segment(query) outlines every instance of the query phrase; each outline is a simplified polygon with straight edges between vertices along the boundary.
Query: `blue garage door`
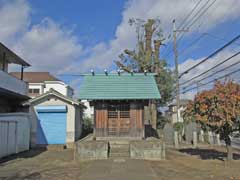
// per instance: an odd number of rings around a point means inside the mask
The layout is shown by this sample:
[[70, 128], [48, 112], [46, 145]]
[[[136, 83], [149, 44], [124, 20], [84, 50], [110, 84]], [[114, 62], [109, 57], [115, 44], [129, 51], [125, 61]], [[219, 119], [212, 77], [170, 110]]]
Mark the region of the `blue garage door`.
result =
[[37, 106], [36, 109], [38, 116], [37, 137], [37, 144], [65, 144], [66, 142], [66, 128], [67, 110], [66, 106]]

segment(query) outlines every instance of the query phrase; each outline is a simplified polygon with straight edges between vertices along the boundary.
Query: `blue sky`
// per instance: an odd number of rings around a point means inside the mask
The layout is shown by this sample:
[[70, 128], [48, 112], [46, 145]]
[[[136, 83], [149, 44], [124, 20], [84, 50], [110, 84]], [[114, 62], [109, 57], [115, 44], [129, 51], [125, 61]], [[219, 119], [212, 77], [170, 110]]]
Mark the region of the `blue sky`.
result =
[[74, 34], [78, 36], [80, 43], [86, 46], [93, 46], [103, 41], [109, 41], [114, 37], [117, 26], [121, 20], [121, 14], [123, 10], [125, 2], [124, 0], [119, 0], [115, 1], [109, 0], [103, 0], [99, 1], [97, 0], [77, 1], [77, 0], [69, 2], [65, 0], [55, 0], [51, 1], [43, 0], [38, 1], [32, 0], [30, 2], [34, 10], [32, 18], [33, 24], [38, 23], [45, 17], [50, 17], [57, 22], [66, 26], [73, 28]]
[[[77, 74], [88, 72], [93, 68], [98, 72], [102, 72], [106, 68], [111, 71], [116, 68], [113, 62], [118, 59], [118, 55], [125, 49], [134, 49], [136, 46], [136, 38], [135, 29], [129, 26], [128, 22], [129, 18], [139, 18], [146, 19], [159, 17], [161, 21], [161, 26], [166, 37], [172, 32], [172, 20], [175, 19], [178, 26], [181, 22], [194, 7], [199, 0], [122, 0], [74, 0], [70, 1], [62, 0], [9, 0], [0, 0], [0, 27], [0, 41], [4, 43], [32, 65], [27, 71], [48, 71], [66, 81], [78, 91], [81, 80], [75, 76], [63, 76], [63, 74]], [[178, 44], [179, 53], [180, 71], [185, 70], [195, 64], [238, 34], [240, 27], [240, 12], [238, 7], [240, 7], [240, 1], [236, 0], [222, 0], [217, 2], [191, 27], [189, 32], [185, 33], [184, 37]], [[222, 59], [230, 55], [233, 51], [237, 50], [238, 46], [232, 46], [223, 52], [217, 57], [210, 60], [208, 64], [204, 64], [182, 78], [184, 81], [214, 65]], [[160, 53], [167, 61], [172, 69], [174, 65], [172, 45], [172, 39], [165, 40], [166, 46], [162, 47]], [[189, 48], [189, 45], [201, 36], [204, 36], [196, 43]], [[213, 38], [202, 33], [209, 33], [217, 37], [218, 39]], [[203, 0], [201, 6], [208, 0]], [[209, 3], [213, 2], [215, 0], [210, 0]], [[186, 49], [184, 53], [181, 52]]]

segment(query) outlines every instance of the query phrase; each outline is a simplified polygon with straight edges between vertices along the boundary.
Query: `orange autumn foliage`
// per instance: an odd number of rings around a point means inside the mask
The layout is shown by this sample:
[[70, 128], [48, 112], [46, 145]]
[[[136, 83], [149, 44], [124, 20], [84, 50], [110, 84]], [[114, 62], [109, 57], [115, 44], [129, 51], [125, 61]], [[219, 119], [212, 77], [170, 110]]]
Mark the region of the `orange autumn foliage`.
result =
[[239, 127], [239, 122], [238, 117], [240, 117], [240, 84], [235, 83], [231, 81], [226, 81], [222, 83], [218, 81], [211, 90], [204, 91], [195, 96], [194, 100], [188, 104], [186, 109], [184, 113], [184, 117], [186, 121], [195, 120], [206, 125], [212, 127], [217, 130], [219, 130], [227, 124], [227, 126], [232, 128]]

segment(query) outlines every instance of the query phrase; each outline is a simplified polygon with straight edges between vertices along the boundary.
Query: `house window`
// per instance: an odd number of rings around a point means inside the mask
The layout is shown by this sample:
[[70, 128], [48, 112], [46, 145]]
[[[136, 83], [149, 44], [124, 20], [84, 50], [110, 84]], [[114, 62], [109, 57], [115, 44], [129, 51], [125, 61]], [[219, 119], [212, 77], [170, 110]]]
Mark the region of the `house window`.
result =
[[29, 94], [39, 94], [40, 93], [40, 89], [29, 89]]

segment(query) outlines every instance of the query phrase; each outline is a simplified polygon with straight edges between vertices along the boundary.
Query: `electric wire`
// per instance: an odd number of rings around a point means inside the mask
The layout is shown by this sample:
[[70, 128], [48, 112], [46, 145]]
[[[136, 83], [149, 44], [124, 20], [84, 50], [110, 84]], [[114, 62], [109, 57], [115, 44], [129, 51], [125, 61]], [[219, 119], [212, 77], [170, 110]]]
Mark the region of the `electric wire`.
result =
[[230, 45], [236, 41], [240, 38], [240, 35], [239, 35], [235, 37], [230, 41], [224, 45], [220, 48], [215, 51], [211, 54], [202, 60], [198, 63], [194, 65], [188, 69], [186, 70], [182, 73], [180, 75], [178, 78], [180, 79], [184, 74], [188, 74], [187, 73], [201, 64], [205, 62], [220, 52]]
[[230, 65], [215, 72], [210, 75], [199, 80], [196, 82], [200, 82], [210, 77], [214, 76], [214, 75], [224, 71], [227, 69], [228, 69], [240, 63], [240, 61], [238, 61]]
[[211, 68], [203, 72], [198, 75], [191, 78], [191, 79], [184, 81], [186, 82], [180, 83], [180, 86], [188, 83], [189, 82], [190, 82], [195, 79], [207, 73], [221, 65], [235, 57], [239, 55], [240, 53], [240, 51], [238, 51], [238, 52], [231, 56], [221, 62], [217, 64]]
[[185, 23], [186, 23], [188, 19], [193, 13], [198, 6], [202, 1], [203, 0], [199, 0], [194, 7], [183, 20], [179, 26], [178, 27], [179, 30], [184, 24]]
[[204, 86], [211, 83], [216, 82], [216, 80], [222, 79], [226, 77], [236, 73], [239, 72], [240, 72], [240, 69], [238, 69], [234, 71], [219, 77], [214, 79], [214, 80], [209, 81], [205, 83], [201, 84], [196, 87], [193, 87], [183, 91], [183, 92], [180, 93], [183, 94], [187, 92], [198, 88], [202, 86]]

